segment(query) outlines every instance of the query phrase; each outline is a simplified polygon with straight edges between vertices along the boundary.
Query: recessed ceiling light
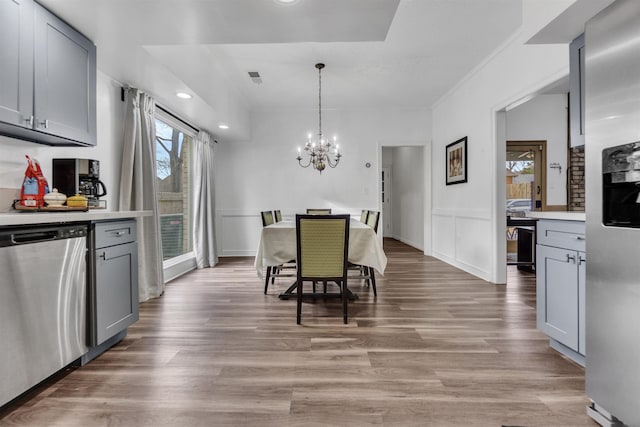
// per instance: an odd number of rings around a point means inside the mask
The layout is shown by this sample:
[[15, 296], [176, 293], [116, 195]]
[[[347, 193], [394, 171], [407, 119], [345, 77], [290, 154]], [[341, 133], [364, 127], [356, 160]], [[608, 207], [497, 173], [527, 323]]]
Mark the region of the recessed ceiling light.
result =
[[274, 0], [277, 4], [286, 5], [290, 5], [298, 2], [300, 0]]
[[184, 92], [178, 92], [177, 91], [176, 96], [182, 99], [191, 99], [192, 97], [192, 95], [188, 93]]
[[222, 123], [218, 125], [219, 129], [229, 129], [229, 126], [226, 124]]

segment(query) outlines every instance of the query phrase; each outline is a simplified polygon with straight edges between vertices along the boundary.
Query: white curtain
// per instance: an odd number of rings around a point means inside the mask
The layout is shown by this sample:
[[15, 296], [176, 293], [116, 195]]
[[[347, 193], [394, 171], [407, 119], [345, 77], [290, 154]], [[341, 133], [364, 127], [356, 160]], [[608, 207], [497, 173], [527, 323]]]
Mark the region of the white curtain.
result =
[[194, 173], [193, 198], [194, 202], [193, 217], [193, 239], [197, 268], [213, 267], [218, 261], [216, 250], [214, 212], [215, 208], [214, 201], [214, 142], [208, 133], [201, 131], [194, 140]]
[[164, 283], [162, 261], [162, 252], [157, 191], [155, 146], [156, 133], [155, 126], [155, 102], [151, 97], [135, 88], [128, 88], [126, 92], [126, 102], [124, 132], [124, 140], [119, 205], [120, 210], [152, 210], [152, 216], [140, 217], [137, 225], [139, 302], [160, 296], [164, 291]]

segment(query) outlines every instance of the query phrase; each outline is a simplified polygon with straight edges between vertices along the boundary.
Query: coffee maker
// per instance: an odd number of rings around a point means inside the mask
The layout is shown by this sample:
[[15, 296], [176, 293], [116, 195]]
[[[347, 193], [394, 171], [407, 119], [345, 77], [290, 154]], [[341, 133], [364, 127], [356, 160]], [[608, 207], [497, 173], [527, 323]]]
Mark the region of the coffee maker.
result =
[[53, 159], [53, 172], [52, 187], [58, 189], [58, 191], [68, 196], [79, 194], [87, 198], [89, 208], [106, 207], [104, 201], [100, 201], [99, 198], [106, 195], [107, 191], [103, 182], [99, 178], [100, 165], [98, 160], [70, 158], [72, 159]]

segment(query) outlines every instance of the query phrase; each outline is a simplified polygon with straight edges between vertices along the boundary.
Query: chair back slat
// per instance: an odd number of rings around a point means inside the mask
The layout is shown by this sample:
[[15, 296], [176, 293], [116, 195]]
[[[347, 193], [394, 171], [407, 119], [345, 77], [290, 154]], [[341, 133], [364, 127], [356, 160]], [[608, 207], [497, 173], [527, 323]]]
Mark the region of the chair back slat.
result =
[[361, 211], [360, 222], [361, 222], [365, 224], [367, 223], [368, 213], [370, 211], [364, 210]]
[[277, 223], [282, 221], [282, 215], [280, 210], [276, 210], [274, 211], [275, 221]]

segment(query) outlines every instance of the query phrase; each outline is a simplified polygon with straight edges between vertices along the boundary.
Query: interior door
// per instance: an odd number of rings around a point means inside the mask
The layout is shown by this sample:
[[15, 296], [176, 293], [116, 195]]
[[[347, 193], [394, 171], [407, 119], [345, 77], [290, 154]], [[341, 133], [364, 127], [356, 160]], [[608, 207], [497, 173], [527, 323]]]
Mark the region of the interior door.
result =
[[392, 215], [391, 210], [391, 177], [390, 168], [382, 168], [381, 177], [381, 191], [382, 213], [383, 237], [393, 237], [391, 225], [391, 219]]

